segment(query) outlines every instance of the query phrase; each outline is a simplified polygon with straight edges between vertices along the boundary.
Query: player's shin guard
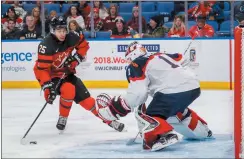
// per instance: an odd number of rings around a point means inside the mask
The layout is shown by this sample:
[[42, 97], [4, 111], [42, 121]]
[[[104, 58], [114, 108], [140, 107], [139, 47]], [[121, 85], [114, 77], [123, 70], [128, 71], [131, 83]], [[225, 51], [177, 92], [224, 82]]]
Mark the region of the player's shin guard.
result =
[[75, 86], [70, 83], [65, 83], [61, 86], [60, 90], [61, 94], [60, 95], [60, 103], [59, 110], [60, 112], [59, 119], [56, 126], [58, 130], [64, 130], [66, 126], [68, 116], [71, 109], [72, 103], [75, 96]]
[[96, 110], [95, 103], [95, 99], [91, 97], [88, 97], [88, 98], [78, 103], [82, 106], [82, 107], [91, 112], [96, 116], [99, 117], [97, 111]]
[[65, 83], [61, 86], [60, 90], [61, 94], [60, 95], [60, 106], [59, 108], [60, 112], [60, 116], [64, 117], [68, 117], [69, 116], [69, 112], [70, 112], [74, 97], [75, 97], [75, 86], [70, 83]]
[[187, 131], [181, 132], [186, 138], [193, 139], [199, 139], [208, 138], [212, 136], [212, 132], [208, 127], [207, 123], [192, 110], [188, 108], [182, 113], [177, 113], [177, 117], [180, 122], [181, 123], [189, 130]]

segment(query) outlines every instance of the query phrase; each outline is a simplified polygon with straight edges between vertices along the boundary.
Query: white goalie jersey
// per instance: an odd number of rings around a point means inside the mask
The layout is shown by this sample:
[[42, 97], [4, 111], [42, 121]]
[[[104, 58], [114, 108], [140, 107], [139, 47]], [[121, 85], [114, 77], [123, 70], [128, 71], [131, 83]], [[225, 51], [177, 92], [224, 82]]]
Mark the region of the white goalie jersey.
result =
[[181, 54], [167, 54], [157, 53], [153, 55], [147, 55], [141, 56], [135, 59], [128, 67], [126, 71], [126, 74], [129, 85], [127, 92], [123, 97], [126, 102], [132, 109], [146, 102], [148, 95], [153, 97], [156, 92], [160, 92], [166, 94], [178, 93], [187, 91], [195, 89], [200, 87], [199, 82], [194, 73], [187, 69], [181, 66], [181, 63], [180, 63], [182, 56]]

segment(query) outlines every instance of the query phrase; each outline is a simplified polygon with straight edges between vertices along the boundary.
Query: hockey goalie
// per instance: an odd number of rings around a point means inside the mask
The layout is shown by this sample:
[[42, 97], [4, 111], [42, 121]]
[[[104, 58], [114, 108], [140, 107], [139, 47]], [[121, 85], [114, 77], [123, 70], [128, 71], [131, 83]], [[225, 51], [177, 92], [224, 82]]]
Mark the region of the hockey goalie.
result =
[[[107, 94], [103, 93], [97, 96], [96, 101], [97, 102], [96, 106], [99, 116], [106, 121], [113, 121], [125, 116], [135, 109], [136, 118], [138, 122], [139, 131], [143, 139], [143, 149], [154, 151], [157, 151], [176, 143], [180, 140], [179, 134], [167, 120], [170, 117], [175, 117], [179, 123], [187, 129], [182, 135], [196, 139], [210, 138], [212, 136], [212, 132], [208, 127], [207, 123], [188, 107], [193, 101], [199, 97], [201, 92], [199, 82], [194, 74], [186, 68], [182, 66], [182, 54], [167, 54], [157, 53], [150, 55], [144, 47], [137, 42], [133, 42], [128, 47], [125, 57], [130, 63], [126, 71], [126, 74], [129, 84], [126, 95], [111, 97]], [[149, 95], [153, 97], [153, 98], [149, 105], [145, 108], [145, 103]]]

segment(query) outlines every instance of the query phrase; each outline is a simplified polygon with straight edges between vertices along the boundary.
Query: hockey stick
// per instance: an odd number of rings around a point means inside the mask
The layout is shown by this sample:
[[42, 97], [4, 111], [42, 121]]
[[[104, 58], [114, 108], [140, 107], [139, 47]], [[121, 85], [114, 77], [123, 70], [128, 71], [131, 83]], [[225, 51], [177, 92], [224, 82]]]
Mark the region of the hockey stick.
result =
[[188, 46], [185, 51], [184, 54], [184, 56], [190, 47], [192, 43], [197, 36], [197, 33], [195, 33], [191, 39], [190, 44], [189, 42]]
[[[192, 44], [194, 40], [197, 36], [197, 33], [195, 33], [191, 39], [191, 40], [188, 45], [185, 51], [184, 52], [183, 56], [186, 56], [186, 54]], [[189, 56], [188, 58], [184, 58], [184, 59], [181, 65], [184, 67], [188, 66], [190, 63], [190, 61]]]
[[[26, 144], [25, 140], [24, 142], [25, 137], [26, 137], [33, 126], [41, 114], [45, 108], [47, 106], [48, 102], [46, 102], [39, 113], [35, 119], [32, 123], [31, 125], [25, 134], [22, 138], [21, 140], [21, 144]], [[66, 74], [65, 72], [59, 80], [55, 88], [55, 92], [56, 90], [60, 84], [62, 80], [63, 80]], [[31, 141], [30, 144], [34, 143], [32, 144], [34, 144], [38, 143], [35, 141]]]
[[136, 140], [140, 132], [139, 131], [135, 137], [128, 140], [126, 144], [128, 146], [136, 144], [135, 140]]
[[192, 39], [188, 45], [188, 46], [185, 51], [184, 54], [184, 56], [190, 47], [194, 39]]

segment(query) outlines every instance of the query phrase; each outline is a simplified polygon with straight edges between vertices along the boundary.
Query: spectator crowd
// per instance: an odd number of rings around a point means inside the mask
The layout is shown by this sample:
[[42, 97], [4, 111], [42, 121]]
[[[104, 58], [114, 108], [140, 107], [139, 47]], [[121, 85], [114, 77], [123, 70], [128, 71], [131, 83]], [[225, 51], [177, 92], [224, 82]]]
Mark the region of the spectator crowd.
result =
[[[66, 19], [69, 31], [73, 31], [79, 34], [83, 34], [87, 37], [89, 37], [89, 32], [95, 30], [97, 37], [101, 32], [105, 38], [152, 38], [175, 37], [187, 37], [189, 36], [193, 38], [198, 37], [229, 36], [231, 35], [230, 28], [230, 1], [188, 1], [188, 24], [185, 23], [185, 14], [184, 1], [168, 2], [142, 2], [141, 32], [139, 26], [139, 11], [138, 2], [124, 1], [58, 1], [44, 1], [45, 20], [41, 18], [42, 4], [38, 1], [2, 1], [2, 18], [1, 22], [2, 34], [2, 39], [41, 39], [50, 32], [49, 24], [52, 18], [61, 15]], [[234, 26], [240, 25], [244, 25], [244, 1], [234, 2]], [[93, 3], [93, 10], [91, 11], [91, 3]], [[41, 25], [43, 20], [45, 21], [45, 25]], [[94, 23], [94, 30], [92, 27], [92, 20]]]

